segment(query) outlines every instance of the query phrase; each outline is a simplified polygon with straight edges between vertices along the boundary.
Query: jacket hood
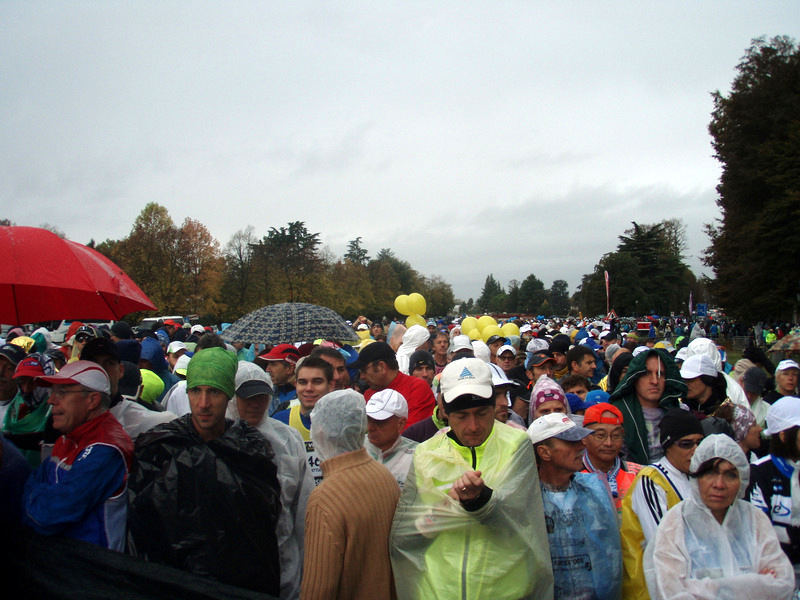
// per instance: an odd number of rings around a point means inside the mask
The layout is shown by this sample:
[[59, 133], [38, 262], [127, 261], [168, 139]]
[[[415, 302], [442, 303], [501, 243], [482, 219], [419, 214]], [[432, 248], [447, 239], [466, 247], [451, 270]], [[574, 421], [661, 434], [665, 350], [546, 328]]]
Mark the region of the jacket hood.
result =
[[611, 395], [609, 402], [613, 403], [635, 393], [635, 383], [646, 371], [646, 360], [653, 355], [660, 357], [665, 367], [666, 383], [664, 394], [660, 400], [660, 404], [673, 400], [678, 400], [686, 396], [687, 386], [680, 376], [679, 369], [672, 357], [665, 351], [660, 349], [651, 349], [636, 356], [631, 360], [625, 377]]
[[707, 338], [698, 338], [692, 341], [691, 341], [687, 348], [688, 351], [687, 358], [695, 355], [706, 354], [711, 358], [717, 371], [722, 373], [722, 363], [720, 353], [715, 343], [711, 340]]

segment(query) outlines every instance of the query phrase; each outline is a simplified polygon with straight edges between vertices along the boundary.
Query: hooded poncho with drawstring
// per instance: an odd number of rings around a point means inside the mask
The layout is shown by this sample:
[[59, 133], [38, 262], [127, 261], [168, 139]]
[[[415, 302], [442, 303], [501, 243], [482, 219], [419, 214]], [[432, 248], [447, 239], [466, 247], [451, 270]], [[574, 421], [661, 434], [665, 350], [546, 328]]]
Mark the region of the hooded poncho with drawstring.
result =
[[692, 477], [690, 496], [670, 510], [662, 521], [645, 554], [645, 573], [652, 600], [679, 598], [714, 598], [721, 599], [756, 598], [765, 600], [790, 598], [794, 587], [794, 572], [791, 564], [779, 545], [777, 537], [767, 517], [757, 508], [741, 499], [749, 482], [749, 464], [740, 447], [725, 434], [707, 436], [696, 449], [691, 461], [691, 473], [697, 472], [703, 463], [719, 457], [733, 464], [739, 474], [739, 488], [735, 499], [720, 524], [701, 497], [698, 478]]
[[396, 356], [400, 371], [406, 375], [410, 375], [409, 371], [410, 357], [417, 348], [427, 342], [430, 338], [430, 333], [425, 327], [418, 325], [413, 325], [403, 334], [402, 343], [397, 351]]
[[646, 465], [652, 462], [649, 451], [647, 428], [642, 407], [637, 397], [635, 386], [637, 380], [646, 373], [646, 363], [648, 358], [655, 355], [661, 358], [664, 368], [666, 379], [665, 390], [659, 402], [659, 407], [665, 410], [679, 405], [679, 401], [687, 393], [687, 386], [680, 376], [679, 368], [671, 357], [664, 350], [652, 349], [641, 353], [631, 361], [625, 377], [611, 395], [609, 402], [623, 412], [625, 446], [628, 450], [628, 459], [633, 462]]

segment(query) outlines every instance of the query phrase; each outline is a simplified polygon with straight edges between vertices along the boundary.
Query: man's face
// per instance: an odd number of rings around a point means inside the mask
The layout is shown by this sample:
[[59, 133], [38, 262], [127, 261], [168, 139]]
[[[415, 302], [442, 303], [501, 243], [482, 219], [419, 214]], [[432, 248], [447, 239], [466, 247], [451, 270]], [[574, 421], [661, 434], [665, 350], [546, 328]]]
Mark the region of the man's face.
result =
[[373, 323], [370, 330], [372, 337], [374, 338], [384, 333], [384, 330], [382, 325], [378, 323]]
[[207, 442], [217, 438], [225, 431], [225, 413], [229, 399], [223, 391], [208, 385], [200, 385], [187, 390], [192, 417], [192, 423], [202, 439]]
[[496, 391], [495, 396], [495, 419], [503, 423], [508, 422], [509, 414], [508, 399], [506, 393], [506, 389], [503, 387]]
[[121, 362], [106, 354], [99, 354], [94, 357], [93, 361], [104, 369], [109, 377], [110, 387], [110, 393], [113, 398], [118, 393], [118, 385], [119, 381], [124, 374], [124, 366]]
[[21, 393], [26, 395], [31, 394], [34, 390], [36, 386], [33, 377], [27, 376], [21, 376], [15, 378], [18, 386]]
[[703, 438], [702, 434], [692, 434], [681, 438], [669, 446], [665, 451], [665, 456], [674, 467], [683, 473], [688, 474], [690, 470], [690, 465], [692, 457], [698, 445]]
[[537, 383], [536, 382], [542, 375], [546, 375], [551, 378], [553, 377], [555, 364], [553, 360], [546, 360], [543, 364], [536, 366], [532, 366], [527, 372], [533, 383]]
[[411, 375], [418, 378], [422, 379], [428, 383], [428, 385], [431, 385], [435, 375], [435, 370], [426, 364], [415, 367]]
[[[624, 441], [624, 430], [622, 426], [605, 423], [593, 423], [585, 427], [596, 432], [595, 434], [587, 436], [583, 441], [590, 459], [594, 466], [612, 464], [621, 451]], [[602, 416], [609, 416], [614, 417], [613, 413], [607, 412]]]
[[369, 441], [375, 446], [384, 451], [389, 449], [400, 436], [406, 425], [407, 419], [397, 416], [393, 416], [384, 420], [378, 420], [368, 416], [367, 431]]
[[284, 385], [288, 383], [294, 373], [294, 365], [284, 361], [271, 360], [267, 362], [265, 370], [269, 373], [274, 384], [279, 385]]
[[442, 357], [446, 357], [449, 346], [449, 340], [448, 336], [441, 335], [437, 337], [434, 341], [433, 346], [433, 351], [435, 355]]
[[637, 396], [641, 402], [645, 402], [652, 405], [657, 404], [665, 392], [666, 376], [665, 370], [660, 358], [654, 355], [649, 357], [646, 361], [645, 366], [646, 371], [635, 381], [635, 388]]
[[360, 370], [361, 376], [367, 383], [371, 389], [378, 390], [383, 389], [383, 383], [386, 377], [387, 365], [382, 361], [376, 361], [366, 365]]
[[554, 370], [559, 370], [563, 369], [566, 365], [566, 354], [559, 352], [553, 351], [552, 353], [555, 360]]
[[776, 386], [779, 392], [785, 395], [790, 395], [794, 393], [798, 380], [798, 369], [792, 368], [781, 370], [775, 372]]
[[263, 419], [272, 397], [269, 393], [255, 395], [248, 398], [242, 398], [237, 396], [236, 400], [239, 417], [246, 421], [250, 426], [255, 427], [259, 425]]
[[350, 385], [350, 377], [345, 365], [345, 361], [344, 358], [338, 359], [325, 355], [320, 355], [320, 357], [331, 365], [333, 370], [333, 390], [340, 390], [347, 389]]
[[583, 385], [577, 385], [564, 390], [565, 393], [570, 393], [578, 395], [582, 400], [584, 400], [589, 390]]
[[79, 333], [74, 336], [73, 343], [73, 355], [77, 355], [79, 356], [85, 346], [93, 337], [85, 333]]
[[495, 357], [498, 349], [504, 345], [504, 341], [502, 340], [498, 340], [489, 345], [491, 357]]
[[551, 438], [547, 446], [551, 458], [550, 465], [562, 471], [575, 472], [579, 471], [583, 469], [583, 454], [584, 446], [582, 441], [566, 441], [555, 438]]
[[297, 396], [303, 411], [306, 414], [312, 410], [318, 400], [333, 389], [333, 381], [327, 379], [325, 373], [322, 369], [314, 367], [301, 368], [297, 374], [296, 383]]
[[571, 373], [580, 375], [589, 378], [594, 374], [596, 363], [594, 356], [590, 355], [582, 355], [580, 362], [573, 361], [571, 367]]
[[491, 432], [495, 418], [495, 406], [493, 405], [475, 407], [459, 411], [453, 411], [448, 414], [448, 420], [452, 431], [462, 445], [469, 447], [475, 447], [479, 446], [487, 439]]
[[51, 412], [54, 428], [63, 434], [68, 434], [89, 420], [90, 416], [100, 403], [100, 392], [84, 391], [80, 385], [72, 384], [55, 384], [47, 402], [52, 406]]
[[505, 371], [508, 371], [514, 368], [516, 364], [516, 357], [511, 351], [506, 351], [496, 357], [496, 363], [499, 367]]

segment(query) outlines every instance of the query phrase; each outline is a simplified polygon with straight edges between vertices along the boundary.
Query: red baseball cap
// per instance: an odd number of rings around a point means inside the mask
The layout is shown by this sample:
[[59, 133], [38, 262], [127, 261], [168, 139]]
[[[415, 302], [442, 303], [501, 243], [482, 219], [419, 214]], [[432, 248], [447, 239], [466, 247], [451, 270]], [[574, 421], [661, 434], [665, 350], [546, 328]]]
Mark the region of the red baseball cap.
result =
[[[590, 407], [585, 411], [583, 425], [587, 425], [596, 423], [616, 425], [623, 425], [623, 416], [620, 410], [609, 403], [602, 402]], [[616, 417], [604, 417], [602, 413], [609, 412], [613, 413]]]
[[15, 378], [28, 376], [33, 378], [43, 376], [45, 375], [41, 362], [38, 356], [28, 356], [18, 363], [13, 377]]
[[180, 326], [172, 319], [168, 319], [163, 322], [163, 324], [166, 326], [171, 326], [176, 328]]
[[284, 361], [292, 364], [296, 364], [300, 357], [300, 352], [293, 344], [279, 344], [273, 348], [270, 352], [262, 354], [258, 357], [263, 360], [270, 361]]

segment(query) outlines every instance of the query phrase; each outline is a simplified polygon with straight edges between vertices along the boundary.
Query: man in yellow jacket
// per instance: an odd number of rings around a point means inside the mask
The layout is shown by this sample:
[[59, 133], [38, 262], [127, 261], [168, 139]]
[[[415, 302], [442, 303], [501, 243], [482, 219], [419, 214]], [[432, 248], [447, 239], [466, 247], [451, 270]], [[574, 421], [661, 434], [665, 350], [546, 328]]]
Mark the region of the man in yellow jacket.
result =
[[451, 428], [439, 432], [418, 446], [394, 519], [390, 541], [392, 562], [399, 599], [480, 599], [553, 598], [553, 578], [537, 471], [531, 443], [524, 432], [495, 421], [492, 379], [488, 365], [478, 358], [463, 358], [450, 363], [441, 374], [444, 409]]

